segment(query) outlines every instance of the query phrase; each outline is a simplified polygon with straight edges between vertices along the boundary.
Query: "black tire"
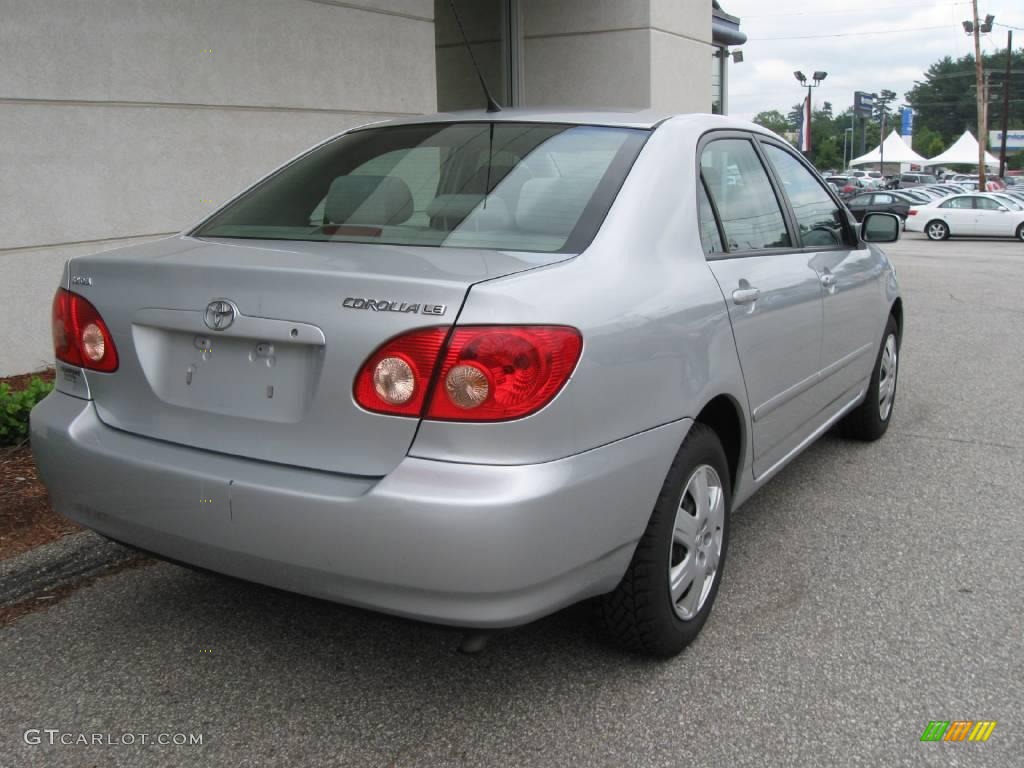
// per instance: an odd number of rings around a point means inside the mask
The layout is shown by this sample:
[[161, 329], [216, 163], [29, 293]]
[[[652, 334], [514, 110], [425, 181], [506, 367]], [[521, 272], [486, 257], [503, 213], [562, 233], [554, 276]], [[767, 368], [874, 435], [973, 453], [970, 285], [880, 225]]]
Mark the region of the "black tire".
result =
[[1024, 222], [1017, 227], [1016, 233], [1017, 240], [1024, 241]]
[[[887, 322], [868, 389], [863, 402], [840, 422], [839, 431], [844, 437], [865, 441], [873, 441], [882, 437], [888, 429], [895, 403], [899, 372], [900, 332], [895, 318], [890, 315]], [[890, 372], [883, 371], [883, 360], [890, 337], [895, 345], [895, 364]], [[884, 415], [881, 405], [881, 393], [888, 375], [891, 375], [888, 398], [888, 408]]]
[[[615, 590], [601, 598], [599, 612], [603, 625], [614, 640], [628, 650], [645, 655], [666, 658], [676, 655], [696, 638], [710, 613], [721, 582], [728, 548], [729, 519], [731, 508], [731, 480], [724, 451], [715, 431], [697, 422], [692, 427], [672, 463], [645, 531], [622, 580]], [[677, 513], [684, 500], [687, 484], [699, 469], [707, 466], [714, 470], [721, 482], [721, 503], [725, 505], [720, 530], [720, 550], [709, 591], [691, 618], [683, 619], [678, 615], [670, 590], [670, 567], [679, 547], [673, 536]], [[699, 557], [695, 550], [690, 556]]]
[[[940, 220], [933, 220], [925, 226], [924, 231], [929, 240], [938, 241], [949, 239], [950, 231], [948, 225], [944, 222]], [[933, 231], [936, 233], [933, 237]]]

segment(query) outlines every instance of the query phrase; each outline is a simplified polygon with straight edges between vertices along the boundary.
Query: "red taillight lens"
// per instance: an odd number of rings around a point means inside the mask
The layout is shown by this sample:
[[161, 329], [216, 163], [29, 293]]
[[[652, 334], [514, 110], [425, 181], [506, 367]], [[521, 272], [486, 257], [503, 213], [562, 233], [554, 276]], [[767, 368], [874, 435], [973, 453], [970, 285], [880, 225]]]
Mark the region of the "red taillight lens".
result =
[[483, 326], [456, 328], [449, 343], [425, 418], [464, 421], [498, 421], [518, 418], [531, 414], [548, 404], [569, 379], [579, 359], [582, 347], [582, 337], [576, 329], [564, 326]]
[[102, 372], [115, 372], [118, 367], [118, 357], [112, 336], [95, 307], [86, 299], [60, 287], [54, 297], [52, 311], [52, 332], [56, 359], [68, 364]]
[[[469, 326], [454, 329], [438, 366], [448, 329], [437, 328], [414, 331], [391, 340], [371, 355], [357, 376], [354, 389], [355, 399], [360, 406], [375, 412], [457, 421], [498, 421], [518, 418], [531, 414], [548, 404], [569, 379], [579, 359], [582, 348], [582, 337], [576, 329], [564, 326]], [[424, 400], [429, 390], [431, 400], [424, 408]]]
[[448, 332], [447, 328], [431, 328], [417, 330], [392, 339], [373, 353], [361, 369], [355, 380], [354, 395], [356, 402], [366, 410], [397, 415], [417, 416], [421, 414], [428, 387], [443, 344]]
[[908, 211], [908, 216], [914, 216], [918, 214], [918, 210], [915, 208], [910, 208]]

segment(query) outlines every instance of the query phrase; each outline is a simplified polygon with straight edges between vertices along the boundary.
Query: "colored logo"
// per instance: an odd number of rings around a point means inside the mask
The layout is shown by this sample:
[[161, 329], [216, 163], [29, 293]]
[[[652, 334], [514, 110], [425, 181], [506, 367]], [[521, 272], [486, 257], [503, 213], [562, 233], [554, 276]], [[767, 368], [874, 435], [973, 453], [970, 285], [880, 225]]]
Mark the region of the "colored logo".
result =
[[921, 736], [919, 741], [972, 741], [983, 742], [988, 740], [998, 721], [930, 721]]

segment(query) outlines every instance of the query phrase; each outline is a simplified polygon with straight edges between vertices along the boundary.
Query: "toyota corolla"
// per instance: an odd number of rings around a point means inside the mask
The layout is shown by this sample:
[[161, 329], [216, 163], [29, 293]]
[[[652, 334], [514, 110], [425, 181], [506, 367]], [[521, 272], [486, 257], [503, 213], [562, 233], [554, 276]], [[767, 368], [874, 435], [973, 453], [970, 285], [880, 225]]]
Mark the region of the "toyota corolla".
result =
[[722, 582], [733, 510], [833, 425], [855, 439], [873, 440], [885, 433], [893, 413], [904, 314], [894, 271], [877, 244], [898, 238], [899, 220], [872, 212], [858, 225], [815, 171], [790, 145], [758, 126], [720, 116], [505, 111], [431, 116], [352, 129], [297, 157], [181, 235], [68, 261], [52, 309], [58, 384], [32, 414], [32, 446], [56, 510], [106, 536], [183, 563], [349, 604], [472, 629], [516, 626], [592, 597], [611, 635], [633, 650], [664, 657], [678, 652], [700, 632]]

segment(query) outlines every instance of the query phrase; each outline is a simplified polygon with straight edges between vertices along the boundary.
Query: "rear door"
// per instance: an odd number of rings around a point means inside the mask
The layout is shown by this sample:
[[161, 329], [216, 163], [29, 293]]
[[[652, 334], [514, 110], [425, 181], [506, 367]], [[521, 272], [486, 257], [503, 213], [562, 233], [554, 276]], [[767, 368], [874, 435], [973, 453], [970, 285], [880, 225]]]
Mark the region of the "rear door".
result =
[[972, 196], [966, 195], [958, 195], [941, 202], [935, 210], [935, 215], [947, 223], [952, 234], [959, 235], [973, 235], [977, 234], [976, 216]]
[[[754, 475], [762, 475], [803, 439], [816, 410], [814, 388], [818, 378], [822, 332], [822, 286], [812, 265], [813, 255], [796, 248], [780, 199], [781, 193], [767, 172], [753, 138], [742, 132], [713, 133], [700, 147], [701, 182], [698, 194], [702, 201], [705, 240], [708, 262], [726, 300], [746, 386], [753, 424]], [[717, 231], [705, 225], [709, 218], [717, 223]]]
[[[879, 342], [880, 307], [878, 282], [882, 274], [882, 266], [870, 249], [860, 243], [841, 207], [802, 158], [781, 143], [762, 141], [764, 151], [789, 200], [797, 231], [798, 241], [824, 287], [821, 381], [817, 389], [816, 403], [824, 418], [847, 404], [870, 371]], [[892, 198], [887, 194], [874, 194], [873, 208], [885, 208], [877, 198]]]

